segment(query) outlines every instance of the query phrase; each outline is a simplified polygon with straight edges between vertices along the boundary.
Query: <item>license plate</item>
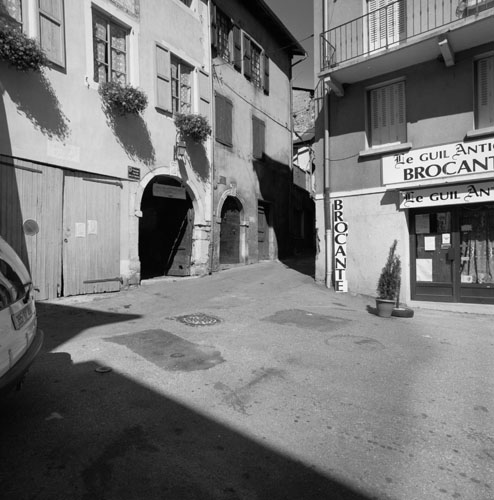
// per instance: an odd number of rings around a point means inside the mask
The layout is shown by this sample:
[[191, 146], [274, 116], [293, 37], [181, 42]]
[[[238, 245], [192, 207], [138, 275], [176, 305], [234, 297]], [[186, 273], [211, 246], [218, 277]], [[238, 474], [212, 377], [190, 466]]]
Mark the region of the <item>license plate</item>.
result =
[[22, 309], [15, 313], [11, 315], [14, 326], [14, 328], [17, 330], [21, 329], [29, 320], [33, 314], [33, 309], [31, 305], [32, 304], [28, 304], [22, 308]]

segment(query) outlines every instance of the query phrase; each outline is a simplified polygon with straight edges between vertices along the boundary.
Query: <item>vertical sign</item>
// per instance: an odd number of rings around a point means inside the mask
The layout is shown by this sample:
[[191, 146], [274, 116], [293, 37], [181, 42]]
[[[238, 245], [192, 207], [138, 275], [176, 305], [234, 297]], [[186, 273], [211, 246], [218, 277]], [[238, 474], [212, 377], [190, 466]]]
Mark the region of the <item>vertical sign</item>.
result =
[[333, 204], [334, 252], [334, 272], [335, 292], [348, 292], [348, 283], [346, 279], [347, 257], [347, 251], [346, 247], [348, 232], [348, 223], [343, 220], [343, 204], [342, 200], [335, 200]]

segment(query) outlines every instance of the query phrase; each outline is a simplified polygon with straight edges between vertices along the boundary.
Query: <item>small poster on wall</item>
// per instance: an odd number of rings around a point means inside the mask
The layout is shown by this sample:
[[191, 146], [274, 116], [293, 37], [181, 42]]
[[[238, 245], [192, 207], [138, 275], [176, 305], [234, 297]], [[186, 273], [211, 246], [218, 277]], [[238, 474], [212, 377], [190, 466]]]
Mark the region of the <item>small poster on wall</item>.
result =
[[431, 282], [433, 281], [432, 272], [432, 259], [416, 259], [416, 281], [422, 281]]
[[425, 236], [424, 239], [424, 250], [427, 251], [435, 251], [436, 247], [435, 242], [435, 236]]

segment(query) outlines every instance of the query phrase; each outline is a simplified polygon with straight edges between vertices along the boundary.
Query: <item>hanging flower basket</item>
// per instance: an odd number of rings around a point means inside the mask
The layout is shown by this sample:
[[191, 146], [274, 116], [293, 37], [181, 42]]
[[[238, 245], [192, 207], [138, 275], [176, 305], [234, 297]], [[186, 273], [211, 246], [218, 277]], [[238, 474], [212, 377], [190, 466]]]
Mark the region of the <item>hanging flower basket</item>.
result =
[[21, 71], [40, 71], [42, 67], [48, 65], [48, 60], [46, 56], [35, 40], [30, 38], [23, 33], [19, 26], [15, 26], [0, 18], [0, 59], [7, 61], [12, 66]]
[[99, 93], [105, 105], [112, 110], [117, 111], [120, 115], [135, 114], [142, 113], [145, 109], [147, 107], [148, 101], [146, 94], [141, 90], [129, 84], [123, 85], [117, 82], [104, 82], [99, 85]]
[[211, 128], [206, 117], [196, 114], [187, 114], [179, 113], [175, 115], [175, 124], [182, 138], [189, 138], [198, 143], [203, 143], [212, 132]]

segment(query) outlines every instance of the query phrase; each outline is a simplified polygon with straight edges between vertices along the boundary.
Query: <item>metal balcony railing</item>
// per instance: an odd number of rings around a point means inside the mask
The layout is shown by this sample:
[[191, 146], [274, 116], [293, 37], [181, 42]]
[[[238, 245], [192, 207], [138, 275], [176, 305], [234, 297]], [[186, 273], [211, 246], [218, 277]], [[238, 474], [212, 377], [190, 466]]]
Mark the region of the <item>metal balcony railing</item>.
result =
[[321, 71], [335, 67], [344, 62], [398, 45], [415, 37], [467, 17], [476, 15], [481, 12], [494, 7], [494, 0], [398, 0], [383, 7], [325, 32], [320, 35]]

